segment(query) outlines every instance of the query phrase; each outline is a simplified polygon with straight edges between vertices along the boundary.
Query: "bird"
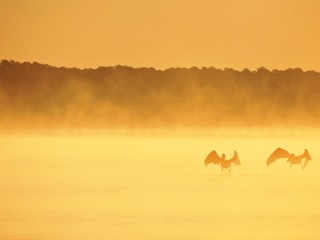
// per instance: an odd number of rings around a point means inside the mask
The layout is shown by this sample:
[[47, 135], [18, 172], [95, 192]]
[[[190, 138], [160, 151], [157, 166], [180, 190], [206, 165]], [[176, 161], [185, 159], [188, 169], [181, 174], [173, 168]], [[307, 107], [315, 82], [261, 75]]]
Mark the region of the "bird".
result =
[[216, 165], [220, 165], [222, 173], [224, 169], [228, 169], [229, 173], [231, 173], [231, 167], [233, 167], [237, 165], [241, 165], [238, 155], [239, 154], [235, 151], [234, 150], [234, 155], [231, 159], [227, 160], [225, 158], [225, 154], [222, 154], [221, 157], [219, 156], [215, 150], [212, 150], [207, 156], [204, 161], [206, 166], [211, 163]]
[[[304, 153], [300, 155], [296, 156], [292, 153], [290, 153], [286, 150], [282, 148], [279, 147], [273, 152], [267, 160], [266, 163], [267, 166], [269, 166], [277, 160], [280, 159], [287, 159], [287, 163], [288, 161], [290, 163], [290, 167], [294, 164], [300, 164], [303, 170], [307, 165], [308, 163], [308, 161], [312, 160], [310, 155], [307, 149], [305, 149]], [[303, 159], [305, 160], [303, 164]]]

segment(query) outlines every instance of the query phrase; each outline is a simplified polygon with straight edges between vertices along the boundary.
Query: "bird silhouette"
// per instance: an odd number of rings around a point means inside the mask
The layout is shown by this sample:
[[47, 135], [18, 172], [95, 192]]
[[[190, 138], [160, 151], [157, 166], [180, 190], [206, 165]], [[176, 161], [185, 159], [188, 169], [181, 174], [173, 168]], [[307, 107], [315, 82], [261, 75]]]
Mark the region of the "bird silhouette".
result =
[[294, 164], [300, 164], [303, 170], [307, 165], [308, 163], [308, 161], [312, 160], [310, 155], [307, 149], [305, 149], [304, 153], [300, 155], [296, 156], [292, 153], [290, 153], [286, 150], [282, 148], [277, 148], [270, 156], [267, 160], [266, 163], [267, 166], [269, 166], [277, 160], [280, 159], [287, 159], [287, 163], [288, 161], [290, 163], [290, 167]]

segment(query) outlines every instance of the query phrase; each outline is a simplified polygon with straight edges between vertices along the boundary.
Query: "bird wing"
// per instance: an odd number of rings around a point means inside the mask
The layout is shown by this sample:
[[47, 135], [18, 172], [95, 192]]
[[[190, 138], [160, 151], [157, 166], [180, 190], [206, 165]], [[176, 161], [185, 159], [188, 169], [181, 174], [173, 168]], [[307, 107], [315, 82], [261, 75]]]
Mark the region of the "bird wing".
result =
[[268, 166], [276, 160], [282, 158], [288, 158], [290, 157], [290, 153], [287, 151], [281, 148], [277, 148], [270, 156], [267, 160], [266, 165], [267, 163], [267, 167]]
[[216, 165], [220, 163], [221, 159], [217, 153], [216, 154], [216, 150], [215, 152], [214, 150], [210, 152], [207, 156], [205, 160], [205, 162], [204, 160], [206, 166], [210, 163], [216, 164]]
[[304, 165], [303, 163], [302, 169], [303, 169], [308, 165], [308, 161], [310, 160], [305, 160]]
[[237, 165], [241, 165], [240, 159], [239, 159], [237, 151], [234, 150], [234, 155], [233, 159], [235, 160], [235, 164]]
[[310, 155], [308, 150], [306, 148], [305, 150], [305, 154], [304, 152], [305, 156], [305, 157], [307, 161], [312, 160], [311, 156]]

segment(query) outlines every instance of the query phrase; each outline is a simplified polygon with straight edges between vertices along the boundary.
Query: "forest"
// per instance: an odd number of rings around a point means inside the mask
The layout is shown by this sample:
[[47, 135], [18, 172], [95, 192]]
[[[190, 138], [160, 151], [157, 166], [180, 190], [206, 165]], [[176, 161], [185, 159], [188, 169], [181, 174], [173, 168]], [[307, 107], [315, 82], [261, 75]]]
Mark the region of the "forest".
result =
[[136, 68], [125, 66], [115, 66], [84, 69], [49, 66], [45, 64], [2, 60], [0, 64], [0, 129], [68, 129], [133, 128], [137, 129], [152, 128], [213, 128], [228, 127], [232, 128], [243, 127], [247, 128], [258, 127], [319, 127], [320, 110], [319, 106], [320, 100], [320, 73], [313, 71], [304, 71], [299, 68], [283, 70], [269, 70], [263, 67], [253, 71], [246, 69], [240, 71], [229, 68], [222, 69], [193, 67], [189, 68], [171, 68], [164, 70], [159, 70], [152, 68]]

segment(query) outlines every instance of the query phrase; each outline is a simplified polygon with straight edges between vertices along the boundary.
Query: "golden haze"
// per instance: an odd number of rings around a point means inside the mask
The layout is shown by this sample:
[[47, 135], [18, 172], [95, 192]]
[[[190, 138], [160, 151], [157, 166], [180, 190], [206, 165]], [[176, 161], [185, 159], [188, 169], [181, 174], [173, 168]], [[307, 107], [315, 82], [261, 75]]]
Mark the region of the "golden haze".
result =
[[[184, 239], [302, 239], [306, 240], [319, 239], [320, 194], [319, 161], [320, 157], [318, 124], [319, 114], [318, 73], [304, 70], [320, 71], [318, 61], [320, 53], [319, 10], [320, 2], [315, 0], [223, 1], [198, 0], [146, 1], [80, 1], [0, 0], [0, 59], [12, 59], [23, 63], [1, 61], [0, 116], [0, 239], [21, 240], [36, 239], [86, 240], [111, 239], [115, 240], [132, 239]], [[304, 170], [280, 161], [266, 167], [267, 157], [279, 146], [292, 153], [301, 154], [306, 147], [313, 159]], [[236, 149], [242, 164], [234, 174], [223, 173], [215, 166], [204, 167], [204, 159], [212, 149], [225, 154], [228, 160]], [[118, 64], [136, 67], [155, 67], [156, 69], [134, 69], [127, 67], [115, 67], [79, 70], [67, 67], [81, 67], [113, 66]], [[174, 124], [174, 130], [158, 128], [150, 132], [146, 125], [153, 113], [153, 123], [161, 126]], [[115, 131], [104, 131], [105, 124], [113, 127], [113, 123], [130, 125], [131, 132], [121, 127]], [[191, 66], [213, 66], [218, 68], [204, 68], [155, 70]], [[205, 126], [201, 129], [185, 128], [195, 123]], [[34, 61], [68, 68], [57, 68], [30, 62]], [[159, 86], [147, 85], [144, 81], [155, 81]], [[209, 116], [214, 130], [207, 128]], [[242, 68], [255, 69], [262, 66], [266, 67], [251, 72]], [[135, 88], [131, 88], [132, 78], [135, 74]], [[272, 69], [289, 69], [285, 71], [272, 71]], [[225, 127], [214, 128], [222, 122]], [[9, 128], [17, 131], [5, 133]], [[136, 126], [144, 126], [141, 132]], [[46, 129], [57, 131], [36, 131]], [[237, 84], [224, 84], [229, 81]], [[250, 84], [238, 84], [243, 81]]]

